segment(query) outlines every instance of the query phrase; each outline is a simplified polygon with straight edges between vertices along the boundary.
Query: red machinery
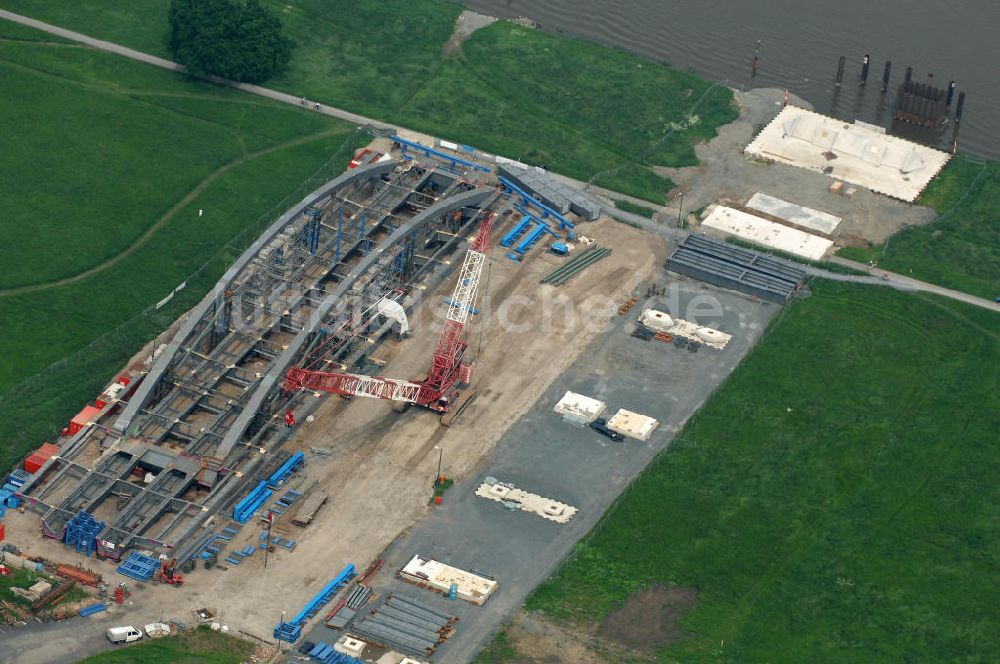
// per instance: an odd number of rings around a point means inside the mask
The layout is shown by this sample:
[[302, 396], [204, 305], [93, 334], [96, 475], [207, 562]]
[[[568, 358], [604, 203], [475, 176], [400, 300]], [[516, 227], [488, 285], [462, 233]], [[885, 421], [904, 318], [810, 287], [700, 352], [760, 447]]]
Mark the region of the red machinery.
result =
[[492, 230], [493, 216], [491, 211], [484, 218], [464, 260], [458, 282], [452, 297], [448, 302], [449, 307], [444, 326], [436, 347], [430, 369], [426, 378], [413, 381], [316, 370], [312, 369], [330, 350], [306, 367], [293, 367], [287, 371], [283, 388], [289, 392], [305, 389], [330, 392], [350, 396], [362, 396], [411, 403], [442, 413], [447, 412], [450, 405], [450, 392], [459, 378], [468, 344], [463, 338], [464, 327], [473, 311]]
[[175, 560], [163, 561], [161, 568], [160, 577], [161, 583], [166, 583], [173, 586], [181, 586], [184, 582], [183, 576], [176, 571], [176, 567]]

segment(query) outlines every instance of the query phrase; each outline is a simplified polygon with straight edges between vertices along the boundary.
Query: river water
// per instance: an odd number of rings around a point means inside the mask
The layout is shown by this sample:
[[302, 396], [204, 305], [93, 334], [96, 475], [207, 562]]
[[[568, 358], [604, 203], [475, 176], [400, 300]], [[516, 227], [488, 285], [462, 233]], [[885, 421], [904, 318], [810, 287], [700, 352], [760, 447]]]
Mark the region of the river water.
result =
[[[850, 121], [858, 119], [890, 128], [896, 87], [903, 81], [906, 67], [913, 67], [913, 79], [924, 83], [932, 72], [936, 86], [945, 88], [949, 79], [958, 81], [958, 90], [967, 94], [963, 117], [957, 127], [960, 151], [1000, 159], [1000, 0], [841, 0], [832, 3], [813, 0], [531, 0], [461, 0], [469, 9], [503, 18], [527, 16], [538, 22], [543, 30], [577, 36], [621, 47], [736, 88], [783, 87], [812, 103], [817, 111]], [[953, 122], [937, 131], [921, 130], [897, 122], [890, 131], [950, 150], [957, 125]], [[871, 54], [869, 79], [866, 87], [858, 86], [862, 57]], [[885, 60], [892, 61], [892, 76], [888, 93], [880, 94]], [[841, 87], [833, 84], [839, 56], [848, 58]], [[751, 76], [756, 41], [761, 39], [760, 62], [756, 76]]]

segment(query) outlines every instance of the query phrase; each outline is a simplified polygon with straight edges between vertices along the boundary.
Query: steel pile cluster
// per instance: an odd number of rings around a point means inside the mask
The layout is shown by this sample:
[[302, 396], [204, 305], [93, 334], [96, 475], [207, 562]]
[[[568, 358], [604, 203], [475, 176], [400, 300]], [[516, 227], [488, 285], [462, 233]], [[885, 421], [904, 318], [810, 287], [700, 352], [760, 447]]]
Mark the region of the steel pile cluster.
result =
[[454, 632], [454, 625], [459, 619], [411, 598], [394, 594], [389, 596], [384, 604], [367, 616], [356, 622], [351, 632], [358, 637], [415, 657], [429, 657], [434, 653], [438, 645], [446, 641]]
[[593, 245], [570, 259], [566, 263], [545, 275], [539, 283], [560, 286], [564, 284], [577, 274], [591, 265], [611, 254], [612, 249]]
[[331, 612], [326, 625], [334, 629], [344, 629], [350, 621], [354, 618], [356, 614], [374, 595], [374, 591], [369, 587], [359, 583], [351, 592], [343, 603]]

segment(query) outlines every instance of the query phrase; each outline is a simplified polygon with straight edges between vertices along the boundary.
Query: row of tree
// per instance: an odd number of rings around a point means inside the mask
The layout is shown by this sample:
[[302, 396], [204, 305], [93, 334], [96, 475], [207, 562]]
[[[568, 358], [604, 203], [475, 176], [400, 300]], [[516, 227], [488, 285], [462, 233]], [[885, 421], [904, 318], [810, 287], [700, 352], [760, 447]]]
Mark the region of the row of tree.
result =
[[260, 4], [259, 0], [171, 0], [169, 12], [169, 30], [168, 45], [175, 60], [194, 74], [210, 74], [234, 80], [255, 83], [263, 81], [282, 69], [291, 57], [293, 42], [283, 35], [281, 21], [273, 12]]

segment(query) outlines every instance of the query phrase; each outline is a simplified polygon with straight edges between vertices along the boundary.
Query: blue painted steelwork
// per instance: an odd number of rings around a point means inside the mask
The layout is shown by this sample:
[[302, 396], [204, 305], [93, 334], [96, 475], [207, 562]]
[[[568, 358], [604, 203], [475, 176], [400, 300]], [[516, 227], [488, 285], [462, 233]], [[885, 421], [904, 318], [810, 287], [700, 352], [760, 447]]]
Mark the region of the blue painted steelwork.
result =
[[150, 580], [159, 568], [160, 564], [157, 559], [135, 552], [130, 555], [128, 559], [117, 568], [118, 573], [143, 582]]
[[502, 238], [500, 244], [501, 246], [506, 248], [510, 247], [517, 238], [525, 231], [532, 221], [532, 216], [526, 213], [518, 223], [506, 234]]
[[355, 568], [351, 562], [315, 596], [311, 599], [299, 613], [288, 622], [282, 622], [275, 626], [273, 634], [274, 638], [293, 644], [301, 635], [301, 626], [317, 613], [336, 593], [342, 587], [356, 575]]
[[312, 255], [316, 255], [319, 246], [320, 234], [320, 220], [322, 213], [321, 209], [313, 206], [309, 206], [302, 213], [310, 219], [303, 230], [302, 239], [308, 250]]
[[86, 617], [98, 613], [105, 611], [108, 607], [103, 603], [98, 603], [80, 609], [78, 614], [82, 617]]
[[515, 183], [508, 179], [501, 176], [499, 179], [500, 183], [509, 191], [521, 197], [524, 202], [542, 210], [542, 220], [550, 216], [555, 218], [559, 223], [561, 228], [573, 228], [574, 224], [561, 214], [542, 203]]
[[304, 465], [305, 461], [304, 453], [300, 451], [293, 455], [277, 470], [268, 478], [267, 485], [271, 488], [276, 488], [293, 473], [299, 469]]
[[268, 481], [261, 481], [251, 492], [234, 506], [233, 511], [233, 520], [241, 524], [245, 524], [260, 507], [265, 502], [270, 498], [273, 492], [268, 486]]
[[457, 306], [466, 310], [470, 313], [474, 315], [480, 314], [480, 309], [470, 306], [463, 306], [455, 303], [452, 298], [444, 298], [443, 302], [447, 305], [452, 306]]
[[363, 252], [367, 255], [370, 248], [371, 241], [366, 236], [366, 215], [364, 212], [361, 216], [360, 225], [360, 236], [362, 248]]
[[363, 664], [362, 661], [343, 653], [338, 652], [330, 645], [324, 642], [317, 642], [307, 655], [312, 659], [320, 662], [323, 664]]
[[515, 249], [517, 253], [522, 254], [526, 253], [540, 238], [549, 228], [543, 224], [537, 224], [524, 238]]
[[562, 242], [553, 242], [550, 246], [551, 250], [556, 253], [560, 255], [566, 255], [570, 252], [569, 247], [566, 243]]
[[64, 536], [64, 542], [67, 547], [73, 547], [76, 552], [83, 553], [87, 556], [91, 555], [97, 548], [96, 538], [105, 528], [105, 522], [96, 520], [91, 513], [81, 511], [67, 522], [66, 530]]
[[416, 142], [405, 139], [397, 135], [393, 135], [392, 140], [400, 144], [405, 158], [407, 149], [410, 148], [420, 152], [426, 156], [433, 156], [451, 163], [452, 168], [456, 168], [459, 164], [468, 168], [485, 173], [490, 173], [491, 169], [454, 155], [452, 155]]

